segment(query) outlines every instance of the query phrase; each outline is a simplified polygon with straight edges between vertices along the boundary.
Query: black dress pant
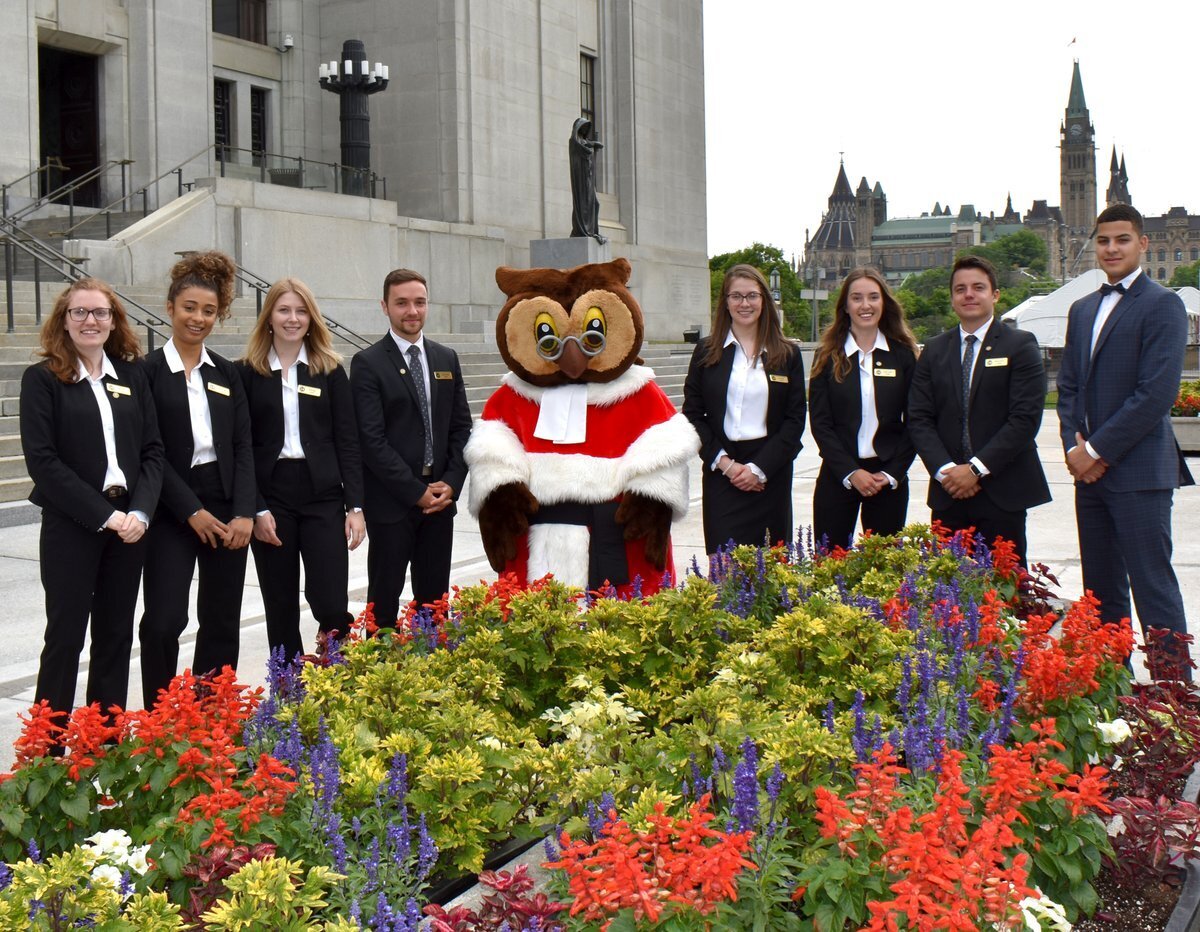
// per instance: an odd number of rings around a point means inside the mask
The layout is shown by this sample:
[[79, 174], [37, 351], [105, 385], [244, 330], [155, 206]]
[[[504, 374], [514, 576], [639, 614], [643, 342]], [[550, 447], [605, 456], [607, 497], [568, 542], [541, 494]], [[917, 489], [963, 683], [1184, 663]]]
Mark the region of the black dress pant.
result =
[[425, 515], [415, 506], [400, 522], [371, 521], [369, 506], [366, 511], [369, 542], [368, 559], [368, 601], [372, 603], [376, 625], [383, 627], [395, 626], [400, 598], [410, 562], [412, 569], [414, 599], [420, 606], [435, 601], [448, 594], [453, 542], [453, 514], [447, 509], [432, 515]]
[[[86, 529], [73, 520], [50, 509], [43, 510], [40, 543], [40, 568], [45, 597], [47, 621], [34, 701], [47, 700], [55, 711], [68, 712], [73, 708], [79, 662], [90, 620], [91, 628], [90, 662], [85, 697], [86, 703], [98, 702], [103, 712], [113, 705], [126, 706], [134, 614], [147, 538], [132, 544], [124, 543], [114, 531]], [[128, 509], [128, 496], [112, 500], [115, 511]]]
[[1021, 565], [1027, 567], [1026, 510], [1022, 509], [1014, 511], [1001, 508], [990, 499], [985, 492], [980, 491], [970, 498], [953, 501], [948, 508], [932, 510], [932, 517], [953, 531], [974, 527], [977, 533], [981, 534], [990, 548], [998, 536], [1013, 542]]
[[[835, 476], [832, 469], [823, 464], [815, 484], [813, 502], [813, 536], [816, 541], [827, 540], [829, 546], [849, 547], [853, 545], [854, 531], [861, 511], [863, 532], [870, 531], [876, 535], [896, 534], [905, 525], [909, 496], [909, 486], [906, 477], [896, 477], [899, 485], [894, 489], [888, 487], [871, 497], [864, 497], [853, 488], [846, 489], [843, 483], [845, 476]], [[872, 473], [880, 471], [882, 465], [878, 459], [860, 461], [860, 467]]]
[[300, 564], [304, 566], [304, 595], [321, 631], [347, 633], [352, 619], [347, 612], [348, 562], [342, 488], [337, 487], [318, 493], [313, 490], [309, 468], [305, 460], [278, 460], [273, 470], [270, 487], [264, 495], [276, 525], [276, 535], [283, 545], [277, 546], [253, 539], [251, 544], [264, 603], [268, 641], [272, 651], [281, 646], [289, 660], [304, 651], [299, 622]]
[[[187, 627], [190, 586], [193, 573], [198, 566], [197, 618], [198, 627], [192, 671], [198, 675], [220, 670], [226, 664], [236, 669], [238, 659], [241, 609], [248, 548], [231, 550], [219, 543], [215, 549], [200, 539], [185, 520], [180, 522], [162, 513], [147, 532], [148, 544], [144, 576], [144, 612], [139, 628], [144, 702], [150, 708], [161, 689], [165, 689], [178, 671], [179, 637]], [[232, 502], [224, 497], [216, 463], [191, 468], [188, 481], [204, 507], [225, 524], [234, 518]]]

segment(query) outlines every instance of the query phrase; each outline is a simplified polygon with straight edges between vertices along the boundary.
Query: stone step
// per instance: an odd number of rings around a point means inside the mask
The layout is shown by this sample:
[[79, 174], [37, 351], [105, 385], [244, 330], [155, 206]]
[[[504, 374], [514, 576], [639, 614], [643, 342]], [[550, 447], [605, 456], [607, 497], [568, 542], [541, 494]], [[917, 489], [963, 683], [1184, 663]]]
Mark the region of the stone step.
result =
[[23, 455], [19, 454], [0, 455], [0, 481], [11, 479], [27, 478], [28, 476]]
[[0, 457], [16, 456], [23, 459], [21, 440], [19, 434], [13, 434], [11, 435], [0, 435]]
[[32, 481], [26, 475], [17, 478], [7, 479], [0, 479], [0, 502], [8, 502], [21, 501], [27, 499], [33, 487]]

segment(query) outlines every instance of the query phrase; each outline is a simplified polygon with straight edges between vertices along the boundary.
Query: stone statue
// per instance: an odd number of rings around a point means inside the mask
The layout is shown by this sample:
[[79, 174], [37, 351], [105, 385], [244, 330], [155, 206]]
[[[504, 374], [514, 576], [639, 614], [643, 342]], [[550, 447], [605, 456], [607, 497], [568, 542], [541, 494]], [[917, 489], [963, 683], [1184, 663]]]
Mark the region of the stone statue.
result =
[[590, 120], [580, 117], [574, 122], [569, 144], [570, 171], [572, 191], [572, 237], [592, 237], [602, 245], [608, 240], [599, 233], [599, 207], [596, 195], [595, 170], [596, 151], [604, 145], [592, 137], [593, 125]]

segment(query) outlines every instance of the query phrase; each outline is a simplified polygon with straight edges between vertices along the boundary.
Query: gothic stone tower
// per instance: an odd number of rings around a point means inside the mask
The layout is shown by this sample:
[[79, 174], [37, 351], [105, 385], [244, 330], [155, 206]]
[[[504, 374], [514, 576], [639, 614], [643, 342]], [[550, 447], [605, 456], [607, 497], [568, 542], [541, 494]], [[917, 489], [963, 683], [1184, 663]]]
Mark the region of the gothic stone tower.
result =
[[1064, 120], [1061, 126], [1060, 183], [1060, 202], [1064, 220], [1068, 278], [1094, 267], [1094, 249], [1090, 239], [1097, 214], [1097, 192], [1094, 130], [1085, 100], [1078, 61], [1074, 65], [1069, 97]]

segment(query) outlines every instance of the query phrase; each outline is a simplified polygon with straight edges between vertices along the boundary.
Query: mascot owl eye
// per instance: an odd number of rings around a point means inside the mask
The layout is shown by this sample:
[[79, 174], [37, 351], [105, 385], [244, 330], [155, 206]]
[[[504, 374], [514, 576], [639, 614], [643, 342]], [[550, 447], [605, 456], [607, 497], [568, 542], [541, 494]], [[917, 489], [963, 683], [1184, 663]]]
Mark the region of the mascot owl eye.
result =
[[590, 355], [595, 355], [603, 349], [606, 342], [606, 322], [604, 313], [598, 306], [591, 306], [584, 319], [583, 331], [580, 340], [583, 350]]
[[553, 317], [548, 313], [543, 311], [536, 316], [535, 323], [535, 340], [538, 353], [545, 358], [557, 358], [561, 353], [561, 340], [554, 323]]

